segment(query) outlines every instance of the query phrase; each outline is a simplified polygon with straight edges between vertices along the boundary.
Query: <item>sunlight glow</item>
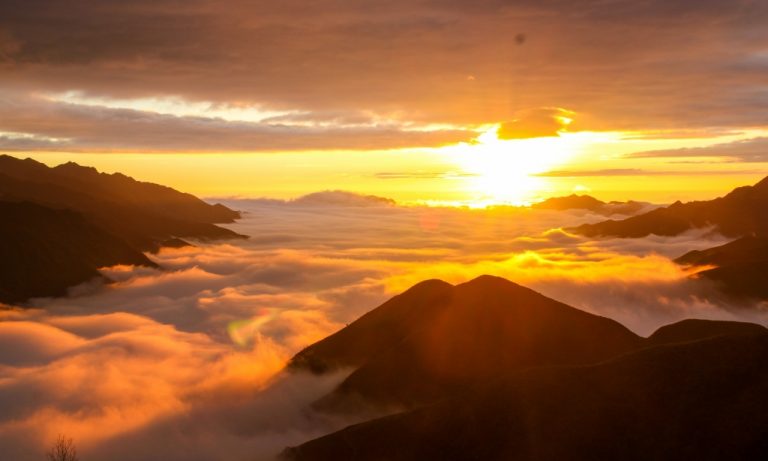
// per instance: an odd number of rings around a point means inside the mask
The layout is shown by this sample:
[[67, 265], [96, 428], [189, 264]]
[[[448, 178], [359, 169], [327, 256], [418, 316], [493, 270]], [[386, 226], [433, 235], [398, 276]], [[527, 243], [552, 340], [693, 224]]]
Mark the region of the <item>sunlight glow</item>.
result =
[[470, 207], [483, 207], [500, 204], [515, 205], [526, 205], [543, 198], [549, 187], [549, 179], [536, 176], [566, 163], [575, 157], [588, 145], [598, 141], [602, 136], [591, 132], [569, 133], [562, 133], [557, 137], [541, 137], [525, 139], [507, 140], [499, 139], [496, 125], [484, 131], [473, 143], [464, 143], [444, 149], [468, 176], [464, 185], [472, 196]]

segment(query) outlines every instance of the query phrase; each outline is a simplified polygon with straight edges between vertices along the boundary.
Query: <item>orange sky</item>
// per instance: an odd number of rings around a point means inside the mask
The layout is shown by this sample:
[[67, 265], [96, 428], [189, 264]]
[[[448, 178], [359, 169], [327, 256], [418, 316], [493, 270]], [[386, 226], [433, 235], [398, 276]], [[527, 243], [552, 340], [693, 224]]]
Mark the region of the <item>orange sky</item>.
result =
[[344, 189], [387, 196], [403, 202], [482, 204], [523, 202], [580, 191], [605, 199], [666, 201], [717, 196], [737, 185], [754, 182], [768, 172], [765, 84], [768, 3], [750, 0], [695, 2], [654, 0], [646, 2], [560, 1], [375, 1], [362, 4], [340, 0], [271, 2], [190, 0], [181, 11], [171, 3], [76, 0], [68, 5], [35, 0], [0, 4], [0, 151], [53, 164], [71, 161], [166, 184], [204, 196], [255, 196], [292, 197], [322, 189]]

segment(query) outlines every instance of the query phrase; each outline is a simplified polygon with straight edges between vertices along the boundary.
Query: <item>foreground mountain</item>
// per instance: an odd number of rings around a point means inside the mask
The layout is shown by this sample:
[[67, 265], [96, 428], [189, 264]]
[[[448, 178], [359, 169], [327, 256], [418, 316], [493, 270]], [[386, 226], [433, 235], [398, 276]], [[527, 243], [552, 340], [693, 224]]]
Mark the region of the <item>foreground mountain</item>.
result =
[[317, 403], [316, 408], [328, 411], [365, 411], [371, 407], [400, 412], [360, 424], [286, 450], [283, 457], [296, 460], [354, 459], [368, 460], [627, 459], [744, 459], [768, 447], [764, 435], [768, 427], [768, 369], [760, 365], [768, 358], [768, 331], [763, 326], [738, 322], [687, 320], [661, 328], [648, 338], [639, 337], [614, 321], [582, 312], [501, 278], [484, 276], [456, 287], [437, 280], [424, 282], [385, 303], [333, 335], [298, 353], [290, 367], [321, 373], [344, 367], [354, 370], [334, 392]]
[[471, 383], [486, 380], [527, 367], [593, 363], [623, 354], [639, 346], [642, 339], [615, 321], [587, 313], [545, 297], [529, 289], [497, 277], [483, 276], [455, 287], [439, 280], [419, 284], [357, 320], [339, 332], [301, 351], [291, 362], [291, 367], [319, 372], [348, 367], [355, 370], [334, 392], [318, 403], [328, 408], [354, 407], [361, 401], [378, 405], [415, 405], [435, 400], [465, 388]]
[[633, 238], [642, 237], [652, 234], [666, 236], [674, 236], [695, 228], [704, 228], [713, 227], [715, 231], [730, 237], [738, 237], [754, 234], [768, 234], [768, 213], [763, 212], [768, 206], [768, 177], [753, 186], [740, 187], [723, 197], [708, 201], [697, 201], [686, 203], [677, 202], [667, 207], [659, 208], [646, 213], [621, 220], [610, 220], [592, 224], [585, 224], [570, 230], [592, 238], [599, 236]]
[[749, 235], [723, 245], [704, 250], [697, 250], [687, 253], [674, 261], [680, 264], [694, 266], [700, 266], [707, 268], [694, 274], [696, 278], [713, 282], [718, 289], [726, 297], [725, 302], [740, 301], [745, 302], [768, 299], [768, 237], [757, 235]]
[[337, 459], [379, 460], [542, 460], [584, 459], [661, 460], [701, 459], [762, 459], [768, 448], [768, 368], [762, 366], [768, 359], [768, 333], [752, 335], [723, 335], [701, 340], [649, 348], [595, 365], [532, 369], [476, 389], [464, 395], [421, 408], [355, 425], [288, 450], [284, 454], [284, 458], [302, 461]]
[[239, 213], [220, 205], [210, 205], [195, 197], [163, 186], [137, 181], [121, 174], [103, 174], [93, 169], [69, 163], [52, 168], [30, 159], [22, 160], [4, 155], [0, 159], [0, 219], [3, 223], [0, 239], [0, 302], [18, 303], [32, 297], [64, 295], [67, 288], [99, 276], [98, 268], [115, 264], [154, 265], [142, 252], [156, 251], [163, 246], [181, 246], [189, 244], [181, 238], [204, 240], [238, 238], [245, 237], [214, 223], [228, 223], [239, 217]]
[[621, 215], [633, 215], [647, 208], [650, 204], [633, 201], [623, 202], [604, 202], [588, 195], [581, 195], [573, 194], [569, 196], [559, 197], [553, 197], [537, 203], [532, 204], [530, 208], [545, 210], [555, 210], [559, 211], [568, 210], [586, 210], [607, 216], [618, 214]]
[[27, 202], [17, 203], [0, 201], [0, 214], [3, 218], [3, 224], [0, 228], [0, 302], [17, 303], [32, 297], [65, 295], [69, 287], [99, 276], [98, 268], [118, 264], [128, 264], [156, 267], [144, 254], [120, 239], [91, 224], [80, 214], [66, 210], [55, 210]]

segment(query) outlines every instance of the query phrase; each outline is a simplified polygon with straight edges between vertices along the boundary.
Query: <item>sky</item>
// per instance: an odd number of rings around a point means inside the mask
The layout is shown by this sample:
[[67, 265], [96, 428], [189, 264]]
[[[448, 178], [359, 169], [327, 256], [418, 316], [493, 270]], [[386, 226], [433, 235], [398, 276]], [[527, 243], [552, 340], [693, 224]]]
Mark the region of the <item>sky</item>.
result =
[[46, 0], [0, 1], [0, 151], [53, 164], [72, 161], [165, 184], [206, 197], [295, 197], [318, 190], [341, 189], [387, 196], [404, 203], [483, 205], [527, 203], [555, 195], [589, 193], [606, 200], [636, 199], [658, 202], [717, 197], [739, 184], [753, 183], [768, 173], [768, 29], [768, 4], [758, 0], [716, 1], [649, 0], [645, 1], [587, 0], [583, 2], [510, 0], [320, 1], [173, 0], [165, 1], [74, 0], [65, 3]]
[[278, 0], [0, 0], [0, 152], [53, 165], [71, 161], [173, 187], [242, 211], [244, 218], [226, 226], [250, 239], [204, 243], [149, 255], [162, 269], [120, 266], [101, 269], [114, 283], [91, 282], [72, 288], [67, 297], [33, 300], [30, 307], [0, 305], [0, 453], [19, 461], [42, 459], [45, 446], [61, 432], [74, 438], [84, 459], [196, 461], [271, 460], [282, 449], [357, 421], [313, 412], [307, 405], [333, 388], [350, 370], [323, 377], [282, 372], [291, 356], [420, 281], [436, 277], [457, 284], [483, 274], [502, 276], [580, 309], [613, 318], [642, 336], [681, 318], [737, 319], [768, 324], [766, 304], [727, 305], [713, 287], [673, 261], [690, 250], [710, 248], [729, 240], [710, 229], [697, 229], [672, 238], [592, 239], [573, 234], [568, 227], [614, 218], [582, 210], [557, 211], [492, 205], [518, 205], [576, 192], [607, 200], [638, 200], [652, 205], [720, 196], [768, 176], [768, 4], [761, 0], [473, 0]]

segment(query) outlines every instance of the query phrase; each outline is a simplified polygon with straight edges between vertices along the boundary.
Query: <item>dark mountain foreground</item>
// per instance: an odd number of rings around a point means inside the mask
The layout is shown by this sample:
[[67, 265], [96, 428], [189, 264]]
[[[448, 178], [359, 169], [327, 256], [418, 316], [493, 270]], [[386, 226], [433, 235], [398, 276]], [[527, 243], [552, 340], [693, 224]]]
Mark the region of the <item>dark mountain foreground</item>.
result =
[[420, 404], [442, 398], [475, 382], [496, 378], [499, 374], [529, 367], [594, 363], [623, 354], [638, 347], [642, 339], [615, 321], [584, 312], [545, 297], [529, 289], [497, 277], [483, 276], [469, 282], [455, 286], [436, 280], [421, 283], [360, 318], [347, 327], [297, 354], [289, 366], [319, 372], [349, 366], [356, 370], [334, 392], [318, 404], [329, 407], [344, 407], [360, 399], [377, 404], [396, 405]]
[[590, 237], [613, 237], [636, 238], [650, 235], [673, 236], [692, 229], [713, 227], [714, 231], [730, 237], [738, 237], [755, 234], [768, 235], [768, 213], [763, 212], [768, 206], [768, 177], [753, 186], [739, 187], [723, 197], [708, 201], [697, 201], [685, 203], [677, 202], [667, 207], [660, 208], [622, 220], [610, 220], [592, 224], [585, 224], [569, 230]]
[[375, 407], [394, 414], [365, 422], [285, 450], [283, 458], [295, 460], [349, 459], [354, 460], [443, 460], [668, 459], [753, 459], [768, 448], [768, 366], [768, 331], [763, 326], [738, 322], [687, 320], [663, 327], [648, 338], [639, 337], [616, 322], [575, 309], [503, 279], [486, 276], [455, 286], [439, 281], [424, 282], [383, 304], [347, 327], [297, 354], [289, 367], [320, 373], [343, 367], [354, 369], [349, 377], [314, 406], [322, 411], [363, 412]]
[[99, 267], [121, 264], [155, 266], [142, 252], [155, 251], [164, 246], [183, 246], [188, 244], [183, 238], [206, 240], [245, 237], [214, 224], [233, 222], [240, 214], [221, 205], [210, 205], [195, 197], [163, 186], [137, 181], [121, 174], [103, 174], [93, 169], [69, 163], [52, 168], [30, 159], [22, 160], [7, 156], [0, 156], [0, 240], [0, 303], [20, 303], [33, 297], [66, 295], [67, 288], [100, 276]]

